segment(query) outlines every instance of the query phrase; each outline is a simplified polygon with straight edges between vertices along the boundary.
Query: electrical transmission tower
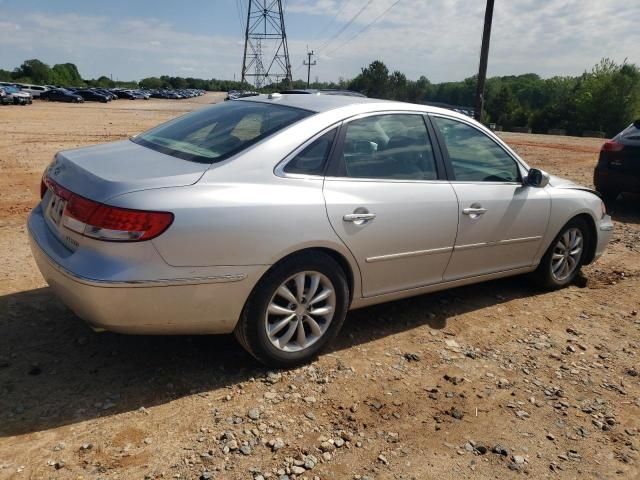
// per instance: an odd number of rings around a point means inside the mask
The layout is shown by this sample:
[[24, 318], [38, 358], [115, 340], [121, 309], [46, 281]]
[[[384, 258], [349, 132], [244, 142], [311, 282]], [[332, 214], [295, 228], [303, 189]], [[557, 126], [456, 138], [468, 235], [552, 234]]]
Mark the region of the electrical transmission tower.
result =
[[248, 5], [245, 35], [245, 41], [242, 72], [242, 82], [253, 83], [258, 90], [267, 84], [278, 83], [282, 80], [286, 80], [290, 83], [292, 79], [282, 5], [282, 0], [248, 0]]

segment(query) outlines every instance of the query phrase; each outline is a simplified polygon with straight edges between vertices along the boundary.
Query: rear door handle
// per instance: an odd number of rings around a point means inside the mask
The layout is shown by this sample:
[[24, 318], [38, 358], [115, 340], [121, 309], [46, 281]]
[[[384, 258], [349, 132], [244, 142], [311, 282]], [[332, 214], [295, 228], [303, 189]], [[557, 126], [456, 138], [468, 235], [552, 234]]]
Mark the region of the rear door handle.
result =
[[348, 222], [361, 223], [370, 220], [374, 219], [377, 215], [374, 213], [353, 213], [349, 214], [345, 214], [343, 217], [343, 221]]
[[487, 209], [486, 208], [478, 207], [468, 207], [470, 208], [466, 208], [462, 209], [462, 213], [466, 215], [482, 215], [483, 213], [487, 213]]

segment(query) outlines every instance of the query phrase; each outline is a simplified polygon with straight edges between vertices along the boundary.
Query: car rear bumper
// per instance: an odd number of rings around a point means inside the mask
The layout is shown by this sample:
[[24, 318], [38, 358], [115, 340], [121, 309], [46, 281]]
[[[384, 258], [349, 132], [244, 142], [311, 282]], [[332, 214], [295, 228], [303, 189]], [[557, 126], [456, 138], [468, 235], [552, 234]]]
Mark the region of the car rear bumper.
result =
[[640, 193], [640, 175], [636, 173], [630, 172], [617, 171], [608, 169], [596, 169], [594, 172], [594, 184], [598, 192], [617, 192]]
[[[217, 276], [214, 268], [207, 277], [197, 277], [141, 280], [137, 279], [114, 281], [88, 277], [75, 273], [70, 267], [71, 262], [59, 253], [64, 247], [46, 225], [41, 207], [32, 210], [28, 223], [29, 239], [34, 258], [43, 276], [56, 295], [72, 310], [95, 329], [134, 334], [210, 334], [229, 333], [233, 331], [245, 302], [255, 284], [269, 266], [250, 266], [232, 267], [235, 273], [230, 273], [230, 267], [220, 267]], [[77, 255], [79, 251], [67, 256]]]

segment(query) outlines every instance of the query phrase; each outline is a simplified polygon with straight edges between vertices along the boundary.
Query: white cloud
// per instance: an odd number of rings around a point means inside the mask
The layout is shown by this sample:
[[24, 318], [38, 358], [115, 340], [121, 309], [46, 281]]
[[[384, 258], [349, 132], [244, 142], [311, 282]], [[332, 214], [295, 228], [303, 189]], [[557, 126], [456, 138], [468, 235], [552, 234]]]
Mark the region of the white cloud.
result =
[[[501, 75], [534, 72], [544, 76], [578, 74], [592, 66], [605, 56], [621, 61], [628, 57], [629, 61], [640, 63], [640, 51], [637, 46], [640, 11], [637, 2], [621, 0], [510, 0], [496, 2], [495, 6], [489, 65], [489, 75]], [[457, 80], [474, 74], [477, 69], [485, 2], [480, 0], [432, 0], [428, 1], [402, 0], [377, 23], [350, 42], [344, 43], [389, 7], [395, 0], [375, 0], [345, 33], [334, 39], [321, 51], [315, 73], [325, 80], [339, 76], [350, 77], [358, 73], [360, 68], [377, 59], [383, 60], [389, 68], [404, 71], [411, 79], [423, 75], [435, 81]], [[291, 0], [289, 10], [318, 15], [337, 11], [342, 1]], [[340, 17], [343, 23], [353, 17], [368, 0], [342, 0], [349, 2]], [[316, 49], [333, 33], [339, 31], [340, 22], [320, 36], [318, 44], [309, 46]], [[306, 46], [294, 43], [290, 51], [300, 57], [304, 53]]]
[[[341, 36], [332, 38], [369, 0], [288, 0], [286, 15], [291, 59], [295, 78], [303, 78], [306, 72], [301, 64], [308, 46], [316, 51], [318, 63], [312, 70], [312, 77], [318, 76], [323, 80], [353, 77], [373, 60], [380, 59], [392, 70], [401, 70], [413, 79], [423, 74], [433, 81], [458, 80], [476, 73], [485, 4], [484, 0], [402, 0], [377, 23], [353, 40], [346, 42], [388, 8], [396, 0], [374, 0]], [[227, 78], [238, 77], [242, 59], [243, 43], [239, 35], [206, 35], [187, 32], [168, 22], [152, 18], [128, 18], [120, 16], [39, 13], [25, 11], [17, 24], [0, 11], [0, 46], [4, 68], [13, 68], [26, 58], [36, 57], [51, 64], [70, 61], [77, 64], [82, 74], [89, 77], [112, 73], [114, 78], [135, 79], [151, 75], [188, 73], [193, 76]], [[489, 63], [489, 75], [501, 75], [534, 72], [544, 76], [576, 74], [588, 69], [604, 57], [640, 63], [637, 29], [640, 24], [640, 7], [632, 0], [503, 0], [496, 2]]]
[[112, 73], [116, 77], [124, 79], [138, 79], [145, 76], [177, 73], [175, 66], [187, 64], [193, 73], [206, 78], [217, 77], [232, 77], [242, 51], [237, 38], [228, 36], [200, 35], [180, 31], [170, 24], [156, 19], [113, 19], [108, 17], [71, 14], [47, 15], [33, 13], [22, 16], [22, 29], [16, 32], [7, 21], [0, 24], [0, 45], [4, 51], [9, 51], [13, 59], [12, 64], [1, 65], [6, 68], [15, 66], [25, 59], [25, 54], [34, 55], [47, 63], [75, 62], [84, 76], [91, 77]]

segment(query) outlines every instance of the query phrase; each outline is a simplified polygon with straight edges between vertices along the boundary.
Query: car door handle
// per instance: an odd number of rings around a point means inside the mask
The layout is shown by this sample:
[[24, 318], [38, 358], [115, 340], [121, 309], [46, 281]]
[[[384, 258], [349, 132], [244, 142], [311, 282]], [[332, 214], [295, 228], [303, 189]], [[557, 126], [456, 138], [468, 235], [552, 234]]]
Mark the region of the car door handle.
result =
[[374, 213], [353, 213], [349, 214], [345, 214], [343, 217], [343, 221], [348, 222], [361, 223], [370, 220], [374, 219], [377, 215]]
[[470, 207], [468, 208], [464, 208], [463, 210], [463, 214], [468, 215], [481, 215], [487, 212], [487, 208], [477, 207]]

